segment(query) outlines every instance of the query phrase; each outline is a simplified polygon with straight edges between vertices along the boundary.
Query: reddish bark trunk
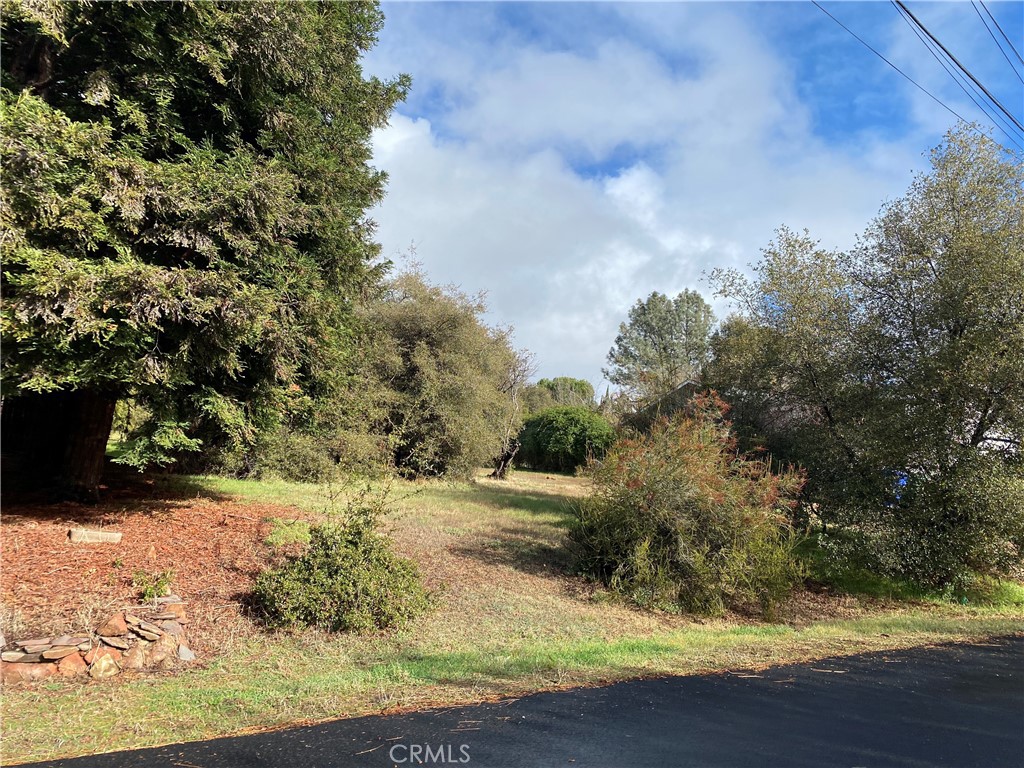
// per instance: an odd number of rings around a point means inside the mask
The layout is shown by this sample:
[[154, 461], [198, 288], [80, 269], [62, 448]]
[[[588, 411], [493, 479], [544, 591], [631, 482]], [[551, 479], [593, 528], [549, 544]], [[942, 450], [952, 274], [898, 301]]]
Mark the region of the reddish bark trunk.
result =
[[116, 398], [110, 393], [94, 390], [23, 395], [4, 400], [0, 417], [0, 439], [2, 443], [4, 484], [10, 487], [27, 490], [47, 490], [61, 495], [66, 494], [95, 498], [102, 478], [106, 447], [112, 425]]

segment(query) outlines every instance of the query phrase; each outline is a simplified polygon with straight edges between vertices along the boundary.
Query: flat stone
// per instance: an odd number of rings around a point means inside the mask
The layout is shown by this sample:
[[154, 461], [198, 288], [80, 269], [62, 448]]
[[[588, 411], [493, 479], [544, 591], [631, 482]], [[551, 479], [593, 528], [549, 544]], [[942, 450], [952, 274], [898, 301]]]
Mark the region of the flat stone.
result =
[[122, 533], [110, 531], [100, 531], [81, 528], [70, 528], [68, 534], [72, 543], [119, 543], [122, 538]]
[[180, 660], [188, 662], [194, 661], [196, 658], [196, 654], [184, 644], [180, 644], [177, 653]]
[[87, 641], [77, 646], [78, 650], [85, 652], [89, 651], [92, 647], [92, 641]]
[[64, 677], [73, 677], [84, 674], [88, 672], [88, 665], [80, 654], [73, 654], [65, 657], [57, 663], [59, 673]]
[[8, 651], [0, 654], [0, 658], [5, 662], [14, 663], [34, 663], [42, 660], [42, 653], [28, 653], [21, 651]]
[[124, 618], [127, 624], [132, 626], [136, 626], [140, 624], [142, 620], [138, 617], [133, 614], [125, 613]]
[[42, 653], [42, 657], [47, 660], [59, 660], [72, 654], [78, 654], [79, 652], [76, 646], [54, 646], [54, 647]]
[[0, 678], [4, 684], [29, 683], [46, 679], [57, 673], [58, 667], [57, 663], [37, 663], [33, 664], [9, 663], [0, 661]]
[[134, 633], [145, 640], [154, 641], [158, 640], [162, 635], [158, 632], [151, 632], [141, 628], [133, 628]]
[[137, 628], [145, 631], [152, 632], [159, 634], [162, 630], [159, 626], [151, 622], [147, 621], [141, 621]]
[[52, 647], [50, 644], [42, 644], [40, 645], [27, 645], [23, 646], [23, 651], [30, 654], [35, 654], [44, 652]]
[[114, 648], [122, 650], [128, 650], [130, 647], [130, 643], [127, 639], [119, 637], [112, 637], [100, 636], [99, 639], [105, 644]]
[[186, 619], [185, 603], [177, 603], [163, 604], [161, 607], [163, 612], [159, 615], [164, 616], [170, 614], [176, 614], [172, 617], [183, 623]]
[[119, 612], [113, 615], [105, 622], [96, 629], [97, 634], [103, 636], [124, 636], [128, 631], [125, 614]]
[[176, 621], [169, 620], [161, 622], [160, 626], [163, 631], [172, 635], [179, 636], [179, 637], [184, 633], [184, 629], [181, 624]]
[[139, 670], [144, 669], [146, 662], [146, 655], [147, 649], [152, 645], [148, 641], [140, 640], [122, 657], [122, 669]]
[[179, 619], [179, 615], [175, 612], [167, 611], [168, 612], [163, 612], [150, 616], [150, 620], [154, 622], [158, 621], [175, 620]]
[[14, 644], [20, 647], [33, 646], [49, 645], [52, 638], [48, 637], [43, 638], [36, 638], [18, 641]]
[[73, 636], [65, 635], [53, 639], [50, 643], [54, 646], [75, 646], [89, 641], [89, 638], [84, 636]]
[[120, 673], [120, 668], [112, 656], [107, 655], [103, 655], [97, 657], [89, 668], [89, 676], [95, 679], [102, 679], [111, 677]]
[[154, 602], [161, 605], [178, 604], [182, 604], [183, 600], [178, 596], [174, 594], [156, 598]]

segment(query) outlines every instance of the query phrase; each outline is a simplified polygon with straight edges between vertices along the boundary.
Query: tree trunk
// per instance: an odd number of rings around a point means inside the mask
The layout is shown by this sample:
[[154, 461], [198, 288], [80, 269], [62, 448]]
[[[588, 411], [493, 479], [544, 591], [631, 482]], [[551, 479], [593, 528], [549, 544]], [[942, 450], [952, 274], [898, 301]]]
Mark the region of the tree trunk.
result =
[[520, 447], [520, 442], [513, 438], [509, 443], [507, 448], [503, 454], [495, 460], [495, 468], [489, 476], [491, 478], [502, 480], [506, 479], [508, 471]]
[[75, 391], [24, 395], [4, 400], [0, 417], [0, 438], [2, 442], [4, 483], [7, 487], [25, 490], [46, 490], [60, 496], [67, 495], [95, 499], [102, 476], [106, 447], [112, 425], [116, 398], [112, 393], [96, 390]]

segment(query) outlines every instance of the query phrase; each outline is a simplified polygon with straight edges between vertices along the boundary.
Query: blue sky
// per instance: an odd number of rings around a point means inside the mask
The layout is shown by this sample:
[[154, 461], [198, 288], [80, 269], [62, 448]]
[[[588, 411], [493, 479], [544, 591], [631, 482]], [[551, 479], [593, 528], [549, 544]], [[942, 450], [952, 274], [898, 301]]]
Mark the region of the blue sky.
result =
[[[373, 213], [385, 255], [397, 262], [411, 249], [435, 282], [459, 284], [466, 292], [487, 291], [491, 323], [514, 326], [517, 343], [537, 354], [538, 376], [572, 375], [602, 386], [601, 366], [631, 303], [655, 290], [670, 294], [693, 287], [713, 299], [704, 275], [715, 267], [739, 267], [754, 262], [779, 225], [808, 229], [828, 247], [848, 248], [885, 201], [902, 194], [955, 117], [912, 85], [809, 2], [593, 3], [386, 2], [380, 44], [366, 59], [366, 71], [387, 78], [403, 71], [413, 76], [413, 92], [375, 139], [375, 165], [389, 173], [389, 196]], [[954, 111], [989, 128], [993, 124], [967, 99], [888, 2], [822, 2], [824, 7]], [[969, 2], [910, 2], [909, 9], [1024, 123], [1024, 88]], [[1020, 51], [1024, 48], [1024, 3], [985, 3]], [[993, 137], [1009, 145], [1006, 135], [992, 127]], [[715, 301], [720, 316], [729, 308]]]

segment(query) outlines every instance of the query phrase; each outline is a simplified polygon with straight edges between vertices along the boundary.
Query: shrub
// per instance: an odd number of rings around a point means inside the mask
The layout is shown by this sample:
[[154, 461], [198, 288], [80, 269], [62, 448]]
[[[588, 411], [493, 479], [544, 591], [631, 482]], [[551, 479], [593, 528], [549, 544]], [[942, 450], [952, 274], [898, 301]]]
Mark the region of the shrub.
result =
[[520, 434], [521, 447], [516, 459], [519, 465], [535, 469], [553, 471], [572, 471], [586, 463], [588, 459], [602, 457], [614, 440], [614, 431], [610, 423], [602, 416], [582, 406], [561, 406], [547, 409], [527, 419]]
[[642, 606], [716, 614], [728, 607], [743, 607], [756, 602], [767, 616], [801, 577], [802, 571], [793, 551], [797, 542], [788, 519], [803, 480], [796, 472], [772, 473], [767, 462], [736, 454], [729, 423], [723, 419], [724, 404], [714, 398], [698, 398], [691, 414], [681, 413], [657, 422], [648, 434], [616, 442], [594, 473], [595, 489], [591, 495], [577, 503], [570, 538], [578, 567]]
[[992, 455], [966, 454], [950, 468], [928, 474], [904, 474], [904, 482], [885, 501], [843, 509], [839, 521], [848, 523], [821, 536], [832, 567], [852, 566], [910, 582], [930, 590], [945, 590], [950, 594], [962, 593], [980, 577], [996, 578], [1019, 575], [1024, 551], [1024, 466]]
[[309, 544], [301, 555], [289, 559], [284, 566], [265, 571], [257, 578], [254, 589], [255, 605], [270, 627], [310, 626], [333, 631], [359, 632], [400, 627], [427, 608], [428, 598], [414, 563], [395, 555], [388, 539], [376, 530], [376, 512], [368, 507], [353, 511], [344, 523], [332, 522], [311, 526]]
[[259, 475], [269, 474], [288, 481], [299, 482], [321, 483], [329, 481], [335, 477], [338, 471], [338, 462], [333, 455], [333, 446], [327, 441], [316, 436], [292, 430], [282, 427], [277, 430], [272, 439], [268, 441], [259, 456], [257, 471]]

